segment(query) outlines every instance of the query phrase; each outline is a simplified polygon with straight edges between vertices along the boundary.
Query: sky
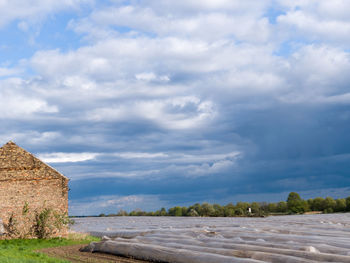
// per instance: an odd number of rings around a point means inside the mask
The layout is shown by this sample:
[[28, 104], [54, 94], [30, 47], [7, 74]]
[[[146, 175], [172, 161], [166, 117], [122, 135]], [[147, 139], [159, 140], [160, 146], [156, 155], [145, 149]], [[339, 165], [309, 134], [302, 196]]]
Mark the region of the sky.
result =
[[12, 140], [70, 178], [69, 202], [71, 215], [93, 215], [103, 213], [115, 213], [122, 209], [129, 211], [138, 208], [148, 211], [205, 202], [224, 204], [240, 201], [284, 201], [290, 191], [297, 191], [304, 198], [331, 196], [335, 198], [350, 196], [350, 1], [344, 0], [174, 0], [124, 0], [0, 0], [0, 144]]

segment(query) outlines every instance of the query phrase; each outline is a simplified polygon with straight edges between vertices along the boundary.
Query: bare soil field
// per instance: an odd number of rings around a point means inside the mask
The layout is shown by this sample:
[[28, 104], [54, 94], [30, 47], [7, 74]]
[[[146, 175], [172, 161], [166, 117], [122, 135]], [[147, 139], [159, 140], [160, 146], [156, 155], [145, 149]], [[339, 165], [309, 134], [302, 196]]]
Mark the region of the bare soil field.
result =
[[78, 250], [87, 245], [74, 245], [72, 246], [67, 246], [51, 248], [43, 249], [39, 251], [48, 255], [54, 257], [70, 261], [73, 263], [79, 263], [83, 262], [94, 263], [133, 263], [144, 263], [148, 261], [137, 260], [129, 258], [121, 257], [109, 254], [101, 253], [82, 252]]

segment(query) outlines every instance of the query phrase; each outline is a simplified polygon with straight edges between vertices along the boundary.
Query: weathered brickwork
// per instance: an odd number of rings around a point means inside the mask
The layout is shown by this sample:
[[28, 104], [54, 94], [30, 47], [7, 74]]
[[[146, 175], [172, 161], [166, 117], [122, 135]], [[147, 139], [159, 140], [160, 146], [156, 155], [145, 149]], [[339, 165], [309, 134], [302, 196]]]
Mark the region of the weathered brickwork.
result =
[[47, 165], [31, 154], [18, 146], [14, 142], [9, 142], [0, 148], [0, 217], [5, 223], [11, 214], [18, 214], [22, 213], [23, 206], [27, 203], [31, 212], [44, 207], [50, 207], [62, 213], [68, 214], [68, 179], [54, 169]]

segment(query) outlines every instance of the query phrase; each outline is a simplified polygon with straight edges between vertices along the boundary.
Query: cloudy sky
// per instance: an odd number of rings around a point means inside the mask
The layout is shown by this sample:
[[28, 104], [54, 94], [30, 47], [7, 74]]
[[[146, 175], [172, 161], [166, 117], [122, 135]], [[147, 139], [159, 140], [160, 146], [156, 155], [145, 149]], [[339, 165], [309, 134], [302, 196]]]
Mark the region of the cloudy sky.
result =
[[0, 142], [14, 141], [54, 167], [70, 178], [70, 213], [74, 215], [108, 213], [139, 208], [148, 210], [207, 201], [224, 204], [239, 201], [275, 201], [284, 200], [289, 191], [299, 191], [304, 198], [323, 196], [343, 197], [350, 195], [350, 2], [346, 0], [164, 0], [103, 0], [1, 0], [0, 5]]

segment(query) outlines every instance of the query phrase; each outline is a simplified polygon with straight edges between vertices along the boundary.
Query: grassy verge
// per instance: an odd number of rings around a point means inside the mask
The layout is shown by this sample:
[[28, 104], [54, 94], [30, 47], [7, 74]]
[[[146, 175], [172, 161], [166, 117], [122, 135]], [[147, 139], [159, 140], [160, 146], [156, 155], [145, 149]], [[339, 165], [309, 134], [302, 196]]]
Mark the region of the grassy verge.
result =
[[98, 241], [99, 239], [94, 237], [74, 234], [69, 236], [68, 238], [39, 239], [24, 239], [4, 240], [0, 240], [0, 262], [3, 263], [67, 263], [68, 261], [61, 260], [59, 259], [51, 258], [46, 255], [41, 253], [35, 252], [40, 249], [54, 247], [79, 244], [86, 244], [92, 241]]

